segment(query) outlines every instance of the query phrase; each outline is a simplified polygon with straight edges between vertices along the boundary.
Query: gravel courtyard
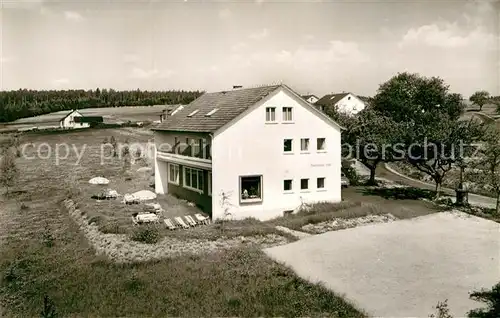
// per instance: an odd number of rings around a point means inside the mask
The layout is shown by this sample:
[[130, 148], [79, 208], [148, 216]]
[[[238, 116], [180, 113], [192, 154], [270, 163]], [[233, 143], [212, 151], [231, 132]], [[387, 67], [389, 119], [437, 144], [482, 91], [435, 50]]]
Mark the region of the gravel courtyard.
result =
[[463, 317], [469, 309], [480, 308], [481, 304], [469, 299], [469, 292], [482, 288], [490, 288], [500, 280], [500, 224], [459, 212], [444, 212], [406, 220], [370, 225], [312, 236], [290, 244], [266, 249], [265, 252], [273, 259], [290, 267], [301, 276], [314, 282], [321, 281], [325, 286], [342, 295], [372, 316], [395, 317], [426, 317], [435, 312], [434, 308], [438, 302], [447, 299], [451, 313], [458, 317]]

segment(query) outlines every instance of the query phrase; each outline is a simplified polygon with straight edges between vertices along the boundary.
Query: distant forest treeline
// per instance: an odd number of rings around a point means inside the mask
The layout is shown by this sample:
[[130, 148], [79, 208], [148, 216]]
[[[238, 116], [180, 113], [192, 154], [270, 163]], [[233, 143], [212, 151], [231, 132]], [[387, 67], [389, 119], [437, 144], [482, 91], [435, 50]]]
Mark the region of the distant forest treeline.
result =
[[160, 105], [167, 104], [188, 104], [199, 96], [204, 92], [196, 91], [143, 91], [139, 90], [127, 91], [117, 91], [112, 89], [80, 90], [53, 90], [43, 91], [22, 89], [15, 91], [0, 91], [0, 122], [7, 122], [22, 118], [35, 116], [63, 110], [103, 107], [140, 106]]

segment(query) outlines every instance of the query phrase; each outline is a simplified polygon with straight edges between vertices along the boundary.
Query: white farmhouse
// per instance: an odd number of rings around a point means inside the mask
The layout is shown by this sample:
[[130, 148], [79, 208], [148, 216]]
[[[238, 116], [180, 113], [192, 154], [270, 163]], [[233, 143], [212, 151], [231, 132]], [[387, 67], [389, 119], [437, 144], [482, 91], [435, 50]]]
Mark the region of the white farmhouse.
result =
[[63, 129], [85, 128], [86, 128], [90, 127], [90, 123], [86, 122], [81, 122], [75, 121], [75, 117], [81, 117], [82, 119], [83, 115], [77, 110], [72, 110], [62, 118], [59, 122], [59, 127]]
[[343, 93], [335, 94], [329, 94], [324, 96], [315, 103], [316, 107], [322, 111], [326, 111], [327, 109], [332, 108], [336, 109], [337, 111], [352, 115], [354, 115], [366, 108], [366, 103], [359, 97], [351, 93], [347, 93]]
[[250, 217], [265, 220], [284, 215], [300, 207], [302, 202], [307, 203], [322, 201], [341, 202], [341, 127], [285, 85], [269, 86], [204, 94], [154, 129], [155, 149], [155, 191], [160, 194], [169, 193], [195, 203], [215, 219], [223, 218], [228, 211], [234, 220]]
[[317, 96], [313, 95], [303, 95], [302, 98], [311, 104], [317, 103], [316, 102], [320, 99]]

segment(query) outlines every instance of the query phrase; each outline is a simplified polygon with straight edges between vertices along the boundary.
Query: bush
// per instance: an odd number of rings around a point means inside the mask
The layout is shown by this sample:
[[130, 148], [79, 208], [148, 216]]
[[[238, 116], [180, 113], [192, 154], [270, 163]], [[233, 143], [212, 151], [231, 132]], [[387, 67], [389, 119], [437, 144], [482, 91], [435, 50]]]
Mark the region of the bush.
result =
[[354, 168], [352, 167], [343, 168], [341, 169], [349, 181], [350, 185], [352, 186], [356, 186], [360, 185], [360, 178], [358, 174]]
[[109, 222], [104, 222], [101, 224], [99, 224], [99, 231], [105, 234], [124, 234], [127, 232], [126, 229], [121, 226], [118, 222], [114, 221], [107, 221]]
[[153, 244], [157, 243], [160, 239], [160, 235], [158, 229], [154, 228], [156, 227], [146, 226], [148, 227], [140, 227], [135, 230], [131, 236], [131, 240], [143, 243], [149, 244]]
[[489, 290], [484, 290], [478, 291], [471, 293], [470, 298], [473, 300], [485, 303], [488, 306], [485, 308], [481, 308], [472, 310], [468, 313], [468, 317], [473, 318], [496, 318], [500, 317], [500, 283], [498, 283]]

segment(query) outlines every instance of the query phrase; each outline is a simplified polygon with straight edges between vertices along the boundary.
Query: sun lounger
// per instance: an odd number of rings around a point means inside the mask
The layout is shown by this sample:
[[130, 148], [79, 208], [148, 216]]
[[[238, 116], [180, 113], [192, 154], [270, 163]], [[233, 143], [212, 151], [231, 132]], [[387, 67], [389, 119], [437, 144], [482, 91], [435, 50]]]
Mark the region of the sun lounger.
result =
[[171, 219], [164, 219], [164, 222], [167, 227], [169, 230], [173, 230], [177, 229], [177, 226], [175, 226]]
[[201, 223], [208, 224], [210, 223], [210, 219], [207, 217], [202, 216], [202, 215], [198, 213], [194, 215], [196, 216], [195, 217], [197, 221]]
[[192, 217], [188, 215], [189, 216], [185, 216], [185, 218], [188, 224], [194, 227], [195, 225], [196, 227], [197, 223]]
[[182, 227], [185, 228], [189, 228], [189, 226], [185, 223], [181, 217], [176, 217], [174, 218], [177, 223]]

